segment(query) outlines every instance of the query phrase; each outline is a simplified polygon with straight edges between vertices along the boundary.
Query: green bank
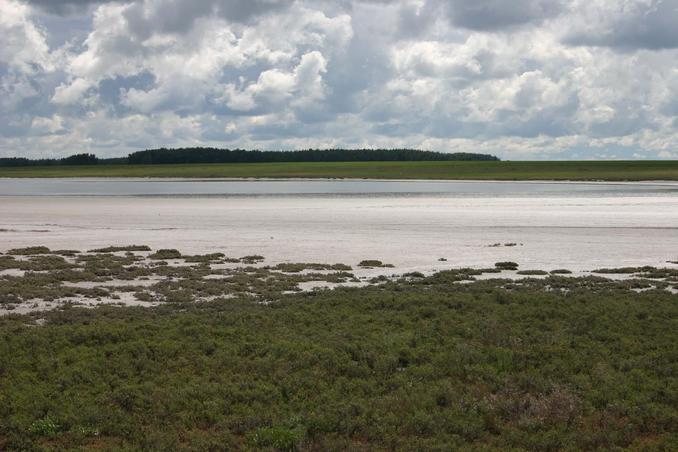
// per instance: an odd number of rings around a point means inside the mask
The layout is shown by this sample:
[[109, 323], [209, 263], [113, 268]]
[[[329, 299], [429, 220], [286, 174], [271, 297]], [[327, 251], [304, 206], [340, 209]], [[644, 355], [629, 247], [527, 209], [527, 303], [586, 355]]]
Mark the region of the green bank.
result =
[[28, 178], [33, 177], [157, 177], [214, 178], [360, 178], [393, 179], [506, 180], [638, 181], [643, 180], [678, 180], [678, 161], [541, 161], [537, 162], [491, 161], [426, 161], [422, 162], [350, 162], [254, 163], [200, 164], [113, 165], [59, 166], [0, 168], [0, 177]]

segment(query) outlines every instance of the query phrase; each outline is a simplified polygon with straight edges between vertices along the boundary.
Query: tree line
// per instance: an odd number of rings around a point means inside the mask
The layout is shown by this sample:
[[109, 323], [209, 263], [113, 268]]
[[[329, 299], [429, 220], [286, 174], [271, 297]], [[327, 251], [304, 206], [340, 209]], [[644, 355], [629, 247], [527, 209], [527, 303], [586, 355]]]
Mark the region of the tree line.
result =
[[143, 150], [129, 154], [126, 158], [100, 159], [93, 154], [78, 154], [59, 159], [0, 158], [0, 166], [42, 166], [65, 165], [93, 165], [102, 163], [113, 164], [176, 164], [205, 163], [262, 163], [285, 162], [343, 162], [396, 161], [499, 161], [494, 155], [471, 153], [448, 153], [410, 149], [313, 149], [289, 151], [270, 151], [235, 149], [197, 148], [180, 148], [172, 149], [164, 148]]
[[38, 166], [74, 165], [88, 165], [97, 164], [100, 160], [93, 154], [84, 153], [82, 154], [77, 154], [58, 159], [31, 159], [19, 157], [0, 158], [0, 166], [7, 167]]

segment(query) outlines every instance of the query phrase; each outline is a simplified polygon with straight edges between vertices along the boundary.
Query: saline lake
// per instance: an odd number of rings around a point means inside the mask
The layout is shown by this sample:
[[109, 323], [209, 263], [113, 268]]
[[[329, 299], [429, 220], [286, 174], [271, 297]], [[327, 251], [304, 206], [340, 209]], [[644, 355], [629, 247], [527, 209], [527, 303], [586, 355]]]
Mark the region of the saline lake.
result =
[[230, 255], [262, 254], [268, 262], [313, 262], [354, 264], [364, 259], [378, 259], [397, 266], [389, 272], [430, 271], [463, 266], [489, 266], [498, 261], [517, 261], [523, 269], [568, 268], [579, 272], [604, 267], [651, 265], [660, 267], [678, 259], [678, 182], [618, 183], [324, 180], [68, 179], [0, 179], [0, 251], [23, 246], [45, 245], [53, 249], [68, 248], [83, 249], [136, 243], [158, 248], [176, 248], [185, 253], [220, 252]]

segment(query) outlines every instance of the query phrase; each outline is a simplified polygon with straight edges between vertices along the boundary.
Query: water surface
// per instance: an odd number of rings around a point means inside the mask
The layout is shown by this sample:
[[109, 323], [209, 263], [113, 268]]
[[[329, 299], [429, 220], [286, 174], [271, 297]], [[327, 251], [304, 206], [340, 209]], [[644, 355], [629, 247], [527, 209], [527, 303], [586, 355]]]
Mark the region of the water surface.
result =
[[170, 179], [86, 178], [22, 179], [0, 178], [0, 195], [5, 196], [218, 196], [329, 195], [403, 195], [437, 195], [467, 197], [562, 196], [678, 195], [678, 184], [669, 182], [661, 183], [527, 182], [479, 181], [440, 181], [402, 180], [396, 181], [374, 180], [220, 180]]
[[644, 265], [663, 266], [678, 259], [678, 185], [670, 183], [577, 183], [308, 180], [304, 181], [221, 181], [81, 179], [4, 179], [0, 181], [0, 251], [22, 246], [45, 245], [55, 249], [73, 248], [81, 250], [121, 244], [144, 244], [156, 248], [175, 248], [188, 253], [222, 252], [234, 257], [260, 253], [270, 262], [313, 262], [357, 264], [362, 259], [377, 259], [396, 265], [394, 272], [429, 271], [462, 266], [490, 266], [498, 261], [513, 260], [523, 268], [589, 270], [594, 268]]

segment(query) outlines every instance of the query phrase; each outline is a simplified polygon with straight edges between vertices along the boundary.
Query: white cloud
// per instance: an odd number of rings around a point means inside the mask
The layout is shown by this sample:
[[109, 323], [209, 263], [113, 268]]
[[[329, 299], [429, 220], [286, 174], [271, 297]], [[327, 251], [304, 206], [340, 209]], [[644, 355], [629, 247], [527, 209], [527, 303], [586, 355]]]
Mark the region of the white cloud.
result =
[[[508, 158], [621, 156], [668, 157], [678, 149], [678, 43], [675, 2], [668, 0], [524, 0], [503, 3], [496, 0], [309, 1], [241, 0], [134, 0], [119, 2], [102, 0], [0, 1], [0, 31], [7, 37], [0, 49], [0, 155], [27, 152], [97, 152], [115, 156], [141, 147], [186, 145], [245, 146], [268, 148], [306, 146], [409, 146], [441, 150], [494, 152]], [[69, 37], [67, 27], [75, 18], [92, 26], [84, 38], [80, 30]]]
[[31, 125], [32, 130], [38, 134], [48, 135], [57, 133], [64, 130], [63, 119], [60, 115], [54, 115], [51, 117], [33, 117]]
[[23, 3], [13, 0], [0, 0], [0, 35], [3, 41], [0, 47], [0, 62], [7, 64], [11, 67], [25, 73], [34, 73], [37, 69], [48, 70], [53, 68], [44, 33], [32, 21], [30, 8]]
[[77, 78], [69, 83], [62, 84], [56, 88], [51, 100], [53, 102], [57, 104], [68, 105], [74, 104], [80, 101], [83, 96], [92, 85], [88, 80], [81, 78]]

